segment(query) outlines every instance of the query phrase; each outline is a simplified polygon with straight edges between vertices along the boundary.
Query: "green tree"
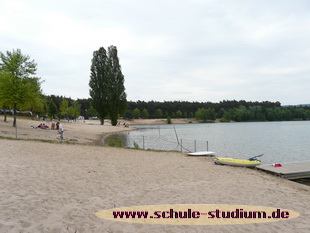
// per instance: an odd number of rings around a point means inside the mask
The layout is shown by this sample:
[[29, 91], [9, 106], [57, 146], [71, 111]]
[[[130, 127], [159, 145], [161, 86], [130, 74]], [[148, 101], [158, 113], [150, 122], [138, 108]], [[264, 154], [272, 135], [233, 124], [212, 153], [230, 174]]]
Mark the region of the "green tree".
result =
[[132, 116], [133, 114], [133, 118], [139, 118], [141, 114], [140, 110], [137, 108], [136, 107], [133, 111]]
[[60, 108], [59, 108], [61, 116], [64, 117], [68, 116], [69, 114], [68, 115], [69, 111], [69, 105], [68, 107], [69, 103], [68, 100], [64, 99], [63, 99], [60, 104]]
[[208, 117], [208, 113], [207, 109], [203, 108], [199, 108], [195, 113], [196, 120], [197, 119], [203, 121], [207, 121]]
[[230, 113], [228, 111], [224, 110], [223, 117], [222, 115], [221, 122], [229, 122], [230, 120]]
[[182, 118], [183, 116], [182, 112], [179, 110], [176, 112], [176, 117], [178, 118]]
[[[1, 71], [0, 84], [0, 98], [3, 104], [2, 105], [10, 107], [16, 105], [21, 110], [30, 110], [33, 112], [44, 112], [44, 99], [41, 94], [40, 86], [40, 82], [38, 78], [25, 78], [20, 80], [16, 80], [10, 73], [5, 74]], [[14, 117], [15, 121], [15, 127], [16, 123], [16, 112]]]
[[245, 110], [238, 108], [234, 108], [232, 111], [232, 119], [235, 121], [239, 122], [243, 120], [243, 117], [245, 113]]
[[81, 106], [76, 102], [73, 102], [72, 106], [68, 108], [68, 115], [73, 119], [76, 121], [76, 120], [79, 116], [80, 114], [80, 110]]
[[1, 92], [0, 94], [3, 99], [4, 104], [12, 108], [14, 112], [13, 128], [16, 126], [16, 112], [17, 108], [25, 108], [35, 99], [39, 99], [41, 95], [41, 83], [39, 78], [32, 76], [36, 74], [37, 64], [27, 55], [22, 55], [20, 48], [11, 52], [7, 51], [6, 54], [0, 52], [0, 71], [7, 75], [1, 75]]
[[31, 102], [29, 107], [27, 108], [33, 113], [32, 118], [33, 119], [34, 119], [34, 115], [37, 114], [44, 114], [48, 111], [45, 111], [49, 108], [48, 107], [45, 100], [43, 96], [39, 96], [41, 97], [33, 98], [33, 100]]
[[7, 79], [8, 81], [11, 77], [12, 76], [8, 73], [5, 73], [0, 71], [0, 107], [4, 109], [4, 120], [6, 123], [7, 119], [7, 111], [6, 111], [10, 104], [9, 99], [6, 97], [7, 93], [6, 93], [10, 87], [8, 84]]
[[108, 113], [110, 117], [112, 126], [116, 126], [117, 125], [117, 121], [120, 114], [124, 114], [126, 110], [127, 106], [126, 93], [125, 94], [124, 79], [124, 75], [122, 74], [121, 67], [119, 61], [117, 49], [115, 46], [112, 46], [108, 47], [108, 81], [107, 79], [108, 86]]
[[167, 124], [172, 124], [172, 121], [170, 116], [168, 116], [167, 119]]
[[87, 117], [93, 117], [98, 116], [98, 114], [94, 107], [93, 106], [89, 106], [91, 107], [87, 110]]
[[157, 109], [155, 115], [156, 118], [162, 118], [163, 117], [163, 113], [161, 109]]
[[56, 116], [57, 111], [57, 107], [55, 103], [54, 104], [53, 99], [50, 99], [48, 102], [48, 112], [50, 117], [52, 118]]
[[93, 54], [92, 62], [91, 67], [91, 71], [89, 84], [90, 90], [90, 95], [92, 99], [92, 105], [98, 113], [98, 116], [102, 126], [104, 123], [104, 118], [107, 116], [108, 112], [108, 84], [107, 80], [108, 74], [108, 69], [107, 62], [108, 64], [108, 59], [106, 51], [102, 46], [98, 51], [94, 51]]
[[145, 108], [144, 108], [141, 113], [141, 117], [144, 118], [149, 118], [149, 113], [147, 109]]
[[216, 120], [216, 113], [214, 108], [208, 108], [207, 111], [207, 119], [209, 119], [213, 121]]
[[91, 68], [91, 72], [89, 84], [90, 88], [90, 95], [93, 101], [92, 104], [98, 113], [100, 120], [101, 124], [104, 124], [104, 118], [109, 114], [111, 119], [112, 125], [116, 125], [119, 114], [123, 114], [126, 110], [127, 103], [125, 90], [124, 83], [124, 77], [122, 73], [118, 58], [117, 49], [115, 46], [110, 46], [107, 53], [105, 49], [102, 46], [98, 51], [94, 51], [93, 56]]
[[303, 114], [303, 118], [306, 120], [310, 120], [310, 110], [305, 110]]
[[123, 117], [127, 119], [129, 119], [133, 118], [133, 115], [131, 110], [129, 109], [127, 109]]

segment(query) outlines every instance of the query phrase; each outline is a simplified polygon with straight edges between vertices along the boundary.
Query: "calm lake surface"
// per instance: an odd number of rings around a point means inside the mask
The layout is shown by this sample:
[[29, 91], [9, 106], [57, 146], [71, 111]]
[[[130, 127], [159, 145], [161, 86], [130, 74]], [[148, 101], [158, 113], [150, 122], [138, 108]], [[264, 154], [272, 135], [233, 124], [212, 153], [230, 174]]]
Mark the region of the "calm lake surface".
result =
[[229, 157], [246, 159], [255, 155], [264, 154], [261, 160], [263, 164], [310, 161], [310, 121], [296, 121], [292, 122], [262, 122], [240, 123], [217, 123], [195, 124], [159, 125], [135, 125], [136, 130], [125, 133], [122, 136], [128, 147], [134, 147], [134, 142], [139, 148], [165, 150], [176, 150], [181, 151], [181, 147], [178, 144], [178, 140], [182, 147], [182, 152], [193, 151], [203, 151], [207, 150], [216, 152], [218, 157]]

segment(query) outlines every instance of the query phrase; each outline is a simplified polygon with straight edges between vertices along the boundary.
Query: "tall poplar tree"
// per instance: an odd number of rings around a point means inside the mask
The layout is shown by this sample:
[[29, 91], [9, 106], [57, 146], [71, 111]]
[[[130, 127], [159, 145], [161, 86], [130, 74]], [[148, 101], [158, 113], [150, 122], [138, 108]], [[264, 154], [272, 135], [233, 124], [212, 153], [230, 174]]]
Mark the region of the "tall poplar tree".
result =
[[108, 49], [108, 54], [103, 47], [93, 53], [93, 56], [91, 68], [91, 72], [89, 84], [90, 88], [90, 95], [92, 98], [92, 104], [98, 113], [102, 125], [104, 122], [104, 118], [109, 114], [111, 121], [112, 125], [116, 125], [119, 114], [123, 114], [125, 111], [127, 106], [126, 105], [127, 102], [124, 84], [124, 76], [122, 73], [121, 68], [118, 57], [117, 50], [116, 46], [109, 46]]
[[98, 50], [93, 52], [93, 55], [91, 67], [91, 71], [89, 84], [90, 90], [90, 95], [92, 99], [92, 105], [98, 113], [98, 116], [102, 126], [104, 123], [104, 118], [107, 116], [108, 112], [107, 104], [108, 102], [108, 97], [107, 76], [108, 72], [107, 61], [108, 60], [106, 50], [102, 47]]
[[110, 117], [112, 126], [113, 125], [117, 125], [117, 122], [119, 114], [124, 114], [126, 110], [127, 105], [125, 89], [124, 84], [124, 76], [122, 73], [121, 68], [118, 57], [117, 48], [114, 46], [110, 46], [108, 49], [108, 81], [107, 79], [108, 85], [108, 113]]

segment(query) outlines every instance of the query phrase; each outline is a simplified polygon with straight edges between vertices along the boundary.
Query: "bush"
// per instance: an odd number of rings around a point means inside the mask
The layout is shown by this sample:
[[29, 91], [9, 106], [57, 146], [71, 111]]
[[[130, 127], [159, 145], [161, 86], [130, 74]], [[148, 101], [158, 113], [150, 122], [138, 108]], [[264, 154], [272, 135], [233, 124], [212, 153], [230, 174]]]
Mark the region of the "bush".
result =
[[138, 143], [134, 142], [134, 147], [135, 149], [139, 149], [139, 147]]
[[172, 124], [171, 117], [169, 115], [167, 119], [167, 124]]
[[109, 136], [106, 140], [106, 144], [109, 146], [114, 147], [123, 147], [125, 146], [124, 143], [123, 139], [121, 135], [113, 135]]

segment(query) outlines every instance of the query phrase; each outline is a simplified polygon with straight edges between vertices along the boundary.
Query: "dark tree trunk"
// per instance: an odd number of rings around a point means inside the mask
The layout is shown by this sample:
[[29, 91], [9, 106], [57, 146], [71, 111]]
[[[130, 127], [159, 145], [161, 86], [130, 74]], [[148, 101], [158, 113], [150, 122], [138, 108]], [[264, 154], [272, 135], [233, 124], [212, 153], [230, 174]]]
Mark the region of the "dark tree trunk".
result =
[[4, 122], [7, 122], [7, 113], [5, 108], [4, 111]]

